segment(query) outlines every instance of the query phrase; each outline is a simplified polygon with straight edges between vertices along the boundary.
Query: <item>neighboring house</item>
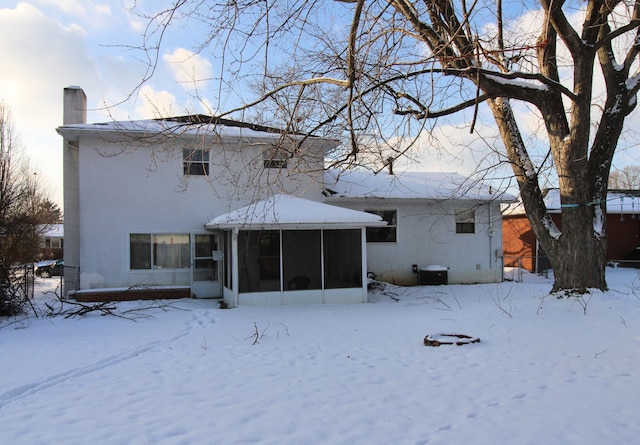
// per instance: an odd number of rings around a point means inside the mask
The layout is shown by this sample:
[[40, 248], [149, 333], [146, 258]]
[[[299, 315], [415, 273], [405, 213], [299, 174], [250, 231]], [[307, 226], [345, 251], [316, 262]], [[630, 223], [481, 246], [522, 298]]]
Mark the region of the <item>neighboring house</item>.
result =
[[[632, 260], [637, 249], [640, 245], [640, 190], [609, 190], [607, 200], [607, 235], [608, 239], [606, 260], [623, 263]], [[503, 248], [505, 259], [505, 266], [520, 267], [533, 272], [541, 272], [551, 267], [544, 252], [539, 245], [521, 203], [504, 207], [503, 212]], [[544, 197], [544, 202], [555, 224], [562, 229], [560, 216], [561, 208], [559, 189], [548, 189]]]
[[[426, 172], [411, 172], [392, 174], [385, 171], [374, 175], [370, 173], [352, 171], [339, 173], [330, 171], [325, 174], [326, 203], [380, 215], [389, 225], [385, 227], [371, 227], [367, 229], [367, 259], [368, 271], [378, 279], [402, 285], [425, 284], [441, 284], [444, 280], [437, 272], [441, 269], [446, 271], [446, 280], [450, 283], [482, 283], [502, 281], [502, 231], [500, 207], [502, 203], [514, 201], [514, 197], [493, 191], [489, 186], [454, 173]], [[438, 282], [430, 283], [431, 278]]]
[[[65, 290], [80, 300], [94, 300], [132, 298], [223, 297], [229, 305], [340, 302], [367, 301], [365, 226], [385, 224], [378, 216], [351, 211], [349, 221], [345, 221], [343, 210], [322, 204], [324, 155], [339, 144], [335, 140], [299, 135], [286, 138], [276, 129], [226, 120], [213, 121], [208, 116], [190, 116], [160, 120], [86, 124], [86, 97], [80, 87], [65, 88], [64, 125], [56, 130], [64, 137]], [[259, 205], [265, 211], [255, 219], [244, 221], [233, 214], [248, 205]], [[268, 204], [279, 193], [302, 200], [291, 206], [287, 197]], [[310, 220], [303, 219], [313, 204], [313, 213], [323, 217]], [[322, 253], [324, 259], [337, 259], [336, 263], [319, 262]], [[347, 244], [350, 251], [343, 256], [339, 249]], [[215, 219], [230, 214], [228, 219]]]
[[49, 224], [42, 227], [42, 238], [40, 244], [40, 259], [46, 260], [57, 259], [61, 259], [63, 256], [64, 242], [64, 224]]

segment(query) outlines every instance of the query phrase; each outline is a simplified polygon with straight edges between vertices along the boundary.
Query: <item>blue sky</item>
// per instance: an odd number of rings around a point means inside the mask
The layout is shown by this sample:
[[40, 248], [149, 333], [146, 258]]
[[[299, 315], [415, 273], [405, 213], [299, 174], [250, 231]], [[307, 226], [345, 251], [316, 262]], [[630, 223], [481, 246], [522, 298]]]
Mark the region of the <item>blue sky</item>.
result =
[[[146, 22], [128, 11], [126, 6], [135, 0], [34, 0], [22, 1], [0, 0], [0, 50], [3, 55], [3, 68], [0, 72], [0, 99], [11, 107], [14, 123], [36, 171], [40, 174], [56, 202], [62, 204], [62, 141], [55, 131], [62, 121], [62, 91], [65, 86], [77, 85], [83, 88], [88, 98], [88, 122], [99, 122], [114, 119], [136, 119], [167, 115], [178, 115], [192, 112], [214, 114], [220, 105], [212, 95], [203, 94], [204, 100], [194, 101], [194, 86], [201, 91], [216, 91], [213, 79], [220, 74], [217, 62], [195, 54], [191, 50], [203, 31], [194, 20], [171, 29], [161, 53], [154, 77], [141, 88], [133, 99], [123, 102], [139, 83], [145, 73], [146, 66], [139, 59], [142, 54], [126, 47], [139, 45]], [[463, 151], [460, 147], [483, 143], [478, 137], [468, 134], [468, 127], [442, 123], [438, 128], [442, 149], [423, 158], [416, 156], [406, 162], [407, 169], [456, 171], [463, 174], [471, 174], [487, 153], [480, 149]], [[634, 143], [632, 149], [620, 151], [616, 163], [619, 168], [627, 163], [640, 164], [640, 157]], [[158, 9], [161, 2], [157, 0], [136, 0], [137, 7]], [[225, 107], [232, 106], [237, 99], [232, 91], [223, 101]], [[628, 122], [629, 128], [640, 128], [632, 122], [639, 120], [637, 111]], [[346, 10], [353, 6], [340, 3], [332, 3]], [[488, 133], [495, 133], [489, 120]], [[202, 80], [196, 85], [191, 81], [194, 77]], [[397, 162], [398, 172], [403, 166]]]

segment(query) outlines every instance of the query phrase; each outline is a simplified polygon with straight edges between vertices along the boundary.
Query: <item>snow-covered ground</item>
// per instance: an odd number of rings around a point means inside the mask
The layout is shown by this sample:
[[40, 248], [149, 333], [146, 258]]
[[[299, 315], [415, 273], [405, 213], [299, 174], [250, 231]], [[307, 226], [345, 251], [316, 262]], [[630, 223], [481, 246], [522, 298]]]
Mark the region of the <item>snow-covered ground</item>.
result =
[[[92, 314], [80, 319], [33, 318], [8, 325], [6, 319], [0, 321], [0, 442], [10, 444], [475, 444], [631, 444], [640, 441], [640, 278], [634, 269], [607, 269], [610, 292], [593, 294], [585, 300], [549, 298], [550, 280], [525, 274], [525, 283], [508, 282], [486, 285], [387, 288], [388, 294], [372, 290], [368, 305], [218, 309], [215, 300], [184, 300], [172, 303], [173, 308], [152, 310], [153, 317], [134, 321]], [[480, 337], [481, 342], [462, 346], [424, 347], [423, 337], [440, 333], [454, 333]], [[38, 294], [55, 286], [57, 279], [37, 279]], [[122, 310], [142, 303], [121, 303]], [[39, 305], [51, 296], [38, 296]]]

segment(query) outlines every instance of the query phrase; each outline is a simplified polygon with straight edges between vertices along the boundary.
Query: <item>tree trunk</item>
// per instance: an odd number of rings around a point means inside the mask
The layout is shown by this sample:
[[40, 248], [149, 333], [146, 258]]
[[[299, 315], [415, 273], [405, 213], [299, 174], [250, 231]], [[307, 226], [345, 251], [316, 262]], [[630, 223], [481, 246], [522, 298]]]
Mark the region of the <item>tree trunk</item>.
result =
[[[554, 279], [553, 292], [564, 290], [583, 293], [589, 288], [605, 289], [606, 231], [606, 188], [601, 187], [601, 182], [592, 180], [587, 172], [576, 172], [576, 163], [572, 163], [573, 174], [562, 179], [560, 189], [562, 200], [561, 220], [558, 228], [547, 211], [539, 185], [537, 174], [529, 157], [508, 99], [498, 98], [488, 101], [498, 127], [519, 186], [521, 196], [527, 215], [537, 239], [550, 261], [554, 271]], [[582, 168], [586, 169], [588, 165], [584, 163]]]
[[564, 290], [581, 293], [586, 292], [588, 288], [606, 290], [605, 272], [606, 250], [606, 216], [601, 217], [598, 215], [606, 215], [599, 204], [564, 208], [561, 213], [562, 223], [561, 234], [556, 244], [546, 253], [552, 265], [554, 273], [554, 281], [552, 292], [556, 292]]

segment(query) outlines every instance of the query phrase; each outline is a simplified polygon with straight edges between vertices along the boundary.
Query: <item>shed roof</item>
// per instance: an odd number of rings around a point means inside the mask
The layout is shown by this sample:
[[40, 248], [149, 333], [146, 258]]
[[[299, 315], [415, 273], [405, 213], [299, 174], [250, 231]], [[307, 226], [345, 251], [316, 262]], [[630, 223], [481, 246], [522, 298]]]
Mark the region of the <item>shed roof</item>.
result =
[[[640, 190], [609, 190], [607, 196], [607, 214], [640, 214]], [[555, 188], [547, 189], [543, 199], [549, 213], [560, 213], [563, 206], [574, 206], [576, 203], [562, 203], [559, 189]], [[503, 214], [507, 216], [521, 216], [526, 214], [523, 204], [519, 202], [503, 209]]]
[[42, 233], [44, 238], [64, 238], [64, 224], [48, 224], [42, 226]]
[[355, 228], [369, 226], [383, 226], [387, 224], [380, 216], [364, 212], [339, 207], [282, 194], [278, 194], [264, 200], [254, 203], [231, 212], [214, 218], [204, 226], [208, 229], [221, 229], [239, 227], [256, 229], [257, 228], [278, 228], [293, 227], [314, 228], [318, 227], [345, 228]]

